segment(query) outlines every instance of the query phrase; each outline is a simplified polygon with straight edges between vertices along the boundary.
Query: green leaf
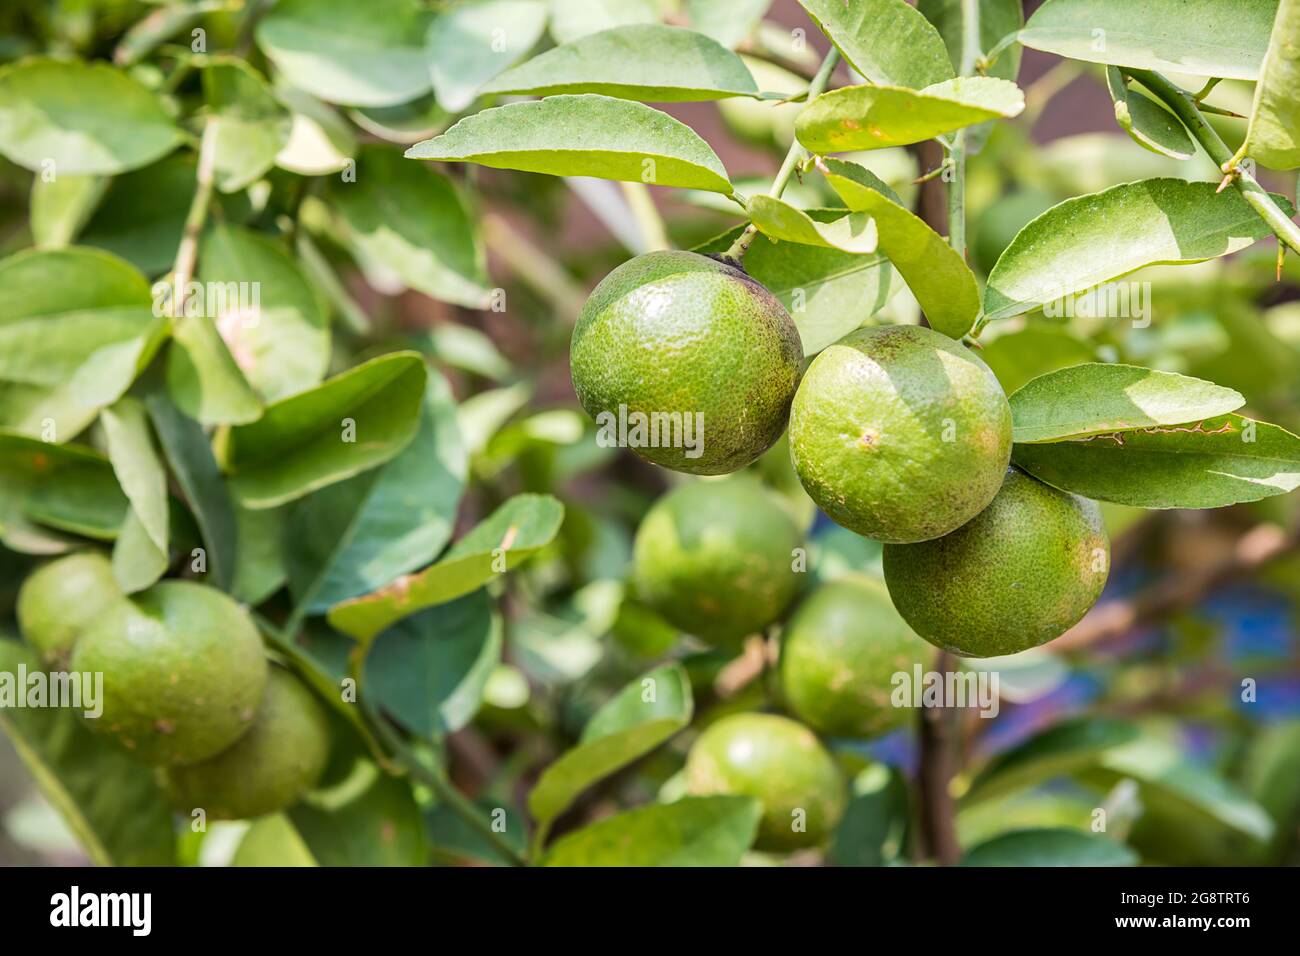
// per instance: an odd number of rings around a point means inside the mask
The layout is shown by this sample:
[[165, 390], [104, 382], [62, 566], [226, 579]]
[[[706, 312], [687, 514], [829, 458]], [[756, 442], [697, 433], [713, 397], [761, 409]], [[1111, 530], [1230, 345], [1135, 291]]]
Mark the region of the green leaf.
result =
[[995, 374], [1006, 393], [1010, 395], [1032, 379], [1056, 370], [1091, 361], [1095, 353], [1086, 343], [1063, 329], [1051, 325], [1035, 324], [1013, 332], [1001, 335], [985, 344], [979, 355]]
[[441, 11], [430, 24], [426, 38], [426, 47], [434, 92], [440, 105], [450, 113], [461, 113], [475, 101], [484, 84], [508, 68], [536, 45], [544, 30], [548, 12], [546, 3], [539, 0], [476, 0]]
[[585, 176], [728, 193], [732, 191], [724, 166], [705, 141], [689, 127], [666, 114], [641, 104], [593, 94], [557, 96], [489, 109], [466, 117], [441, 136], [417, 144], [406, 151], [407, 158], [477, 163], [485, 166], [567, 176]]
[[313, 176], [339, 172], [346, 168], [358, 149], [355, 131], [337, 111], [301, 90], [282, 82], [274, 92], [280, 102], [291, 111], [291, 126], [289, 139], [275, 156], [275, 166], [300, 175]]
[[589, 93], [650, 102], [675, 102], [719, 99], [734, 96], [759, 97], [758, 87], [740, 57], [712, 39], [689, 30], [655, 24], [634, 24], [594, 33], [545, 52], [504, 73], [484, 87], [483, 93], [545, 95], [571, 93]]
[[528, 807], [538, 826], [537, 844], [541, 845], [551, 824], [589, 787], [657, 747], [689, 723], [693, 712], [691, 688], [685, 669], [675, 662], [631, 682], [594, 714], [584, 731], [578, 745], [563, 754], [543, 771], [528, 798]]
[[1036, 785], [1053, 778], [1073, 773], [1084, 767], [1096, 765], [1107, 751], [1128, 744], [1137, 738], [1138, 730], [1128, 722], [1102, 717], [1083, 717], [1064, 721], [995, 756], [977, 775], [963, 799], [965, 804], [971, 804]]
[[261, 418], [250, 424], [229, 427], [217, 435], [216, 456], [230, 478], [232, 490], [246, 507], [257, 509], [275, 507], [389, 461], [411, 442], [418, 428], [420, 404], [426, 379], [424, 362], [416, 352], [398, 352], [381, 356], [347, 371], [310, 390], [296, 394], [267, 407]]
[[405, 284], [432, 297], [471, 308], [487, 308], [490, 296], [483, 244], [478, 227], [463, 197], [449, 178], [427, 166], [404, 161], [394, 150], [378, 146], [364, 147], [357, 160], [357, 174], [355, 182], [332, 181], [327, 196], [342, 220], [346, 238], [363, 266], [395, 272]]
[[482, 704], [483, 690], [492, 671], [500, 663], [503, 641], [503, 624], [484, 588], [454, 601], [430, 608], [398, 622], [374, 639], [366, 654], [363, 684], [366, 693], [400, 724], [424, 740], [458, 731], [471, 722]]
[[10, 432], [0, 431], [0, 541], [13, 550], [28, 553], [56, 553], [63, 550], [31, 522], [99, 540], [113, 540], [124, 519], [129, 506], [105, 457], [76, 445], [57, 445]]
[[1293, 169], [1300, 165], [1300, 44], [1300, 2], [1296, 0], [1280, 0], [1255, 95], [1244, 151], [1246, 155], [1266, 167], [1274, 169]]
[[1043, 828], [1012, 831], [1000, 835], [969, 850], [959, 862], [962, 867], [1126, 867], [1138, 865], [1138, 856], [1130, 848], [1109, 838], [1066, 828]]
[[0, 152], [17, 164], [46, 175], [112, 175], [149, 164], [174, 149], [183, 137], [163, 108], [157, 97], [126, 73], [104, 63], [87, 63], [32, 57], [0, 68]]
[[686, 10], [692, 29], [712, 38], [729, 49], [733, 49], [754, 32], [773, 0], [686, 0]]
[[732, 796], [709, 797], [687, 797], [670, 804], [654, 804], [618, 814], [589, 825], [556, 841], [540, 863], [544, 866], [583, 866], [736, 867], [754, 839], [762, 809], [761, 804], [753, 798]]
[[552, 13], [551, 32], [557, 43], [568, 43], [586, 35], [615, 27], [636, 23], [653, 23], [659, 20], [657, 0], [551, 0]]
[[214, 57], [203, 70], [202, 83], [213, 131], [214, 182], [220, 191], [229, 193], [241, 190], [263, 176], [274, 165], [277, 154], [288, 143], [292, 127], [292, 119], [289, 113], [275, 98], [261, 76], [243, 61], [233, 57]]
[[[68, 825], [93, 863], [100, 866], [121, 865], [171, 866], [175, 861], [171, 812], [157, 784], [152, 769], [135, 762], [88, 731], [80, 711], [63, 708], [31, 708], [0, 706], [0, 727], [10, 739], [37, 786]], [[45, 671], [37, 655], [16, 641], [0, 640], [0, 675], [17, 675], [23, 667], [29, 675]], [[0, 681], [8, 682], [10, 677], [0, 676]]]
[[1013, 440], [1018, 443], [1056, 442], [1105, 433], [1117, 433], [1163, 425], [1176, 425], [1228, 414], [1245, 404], [1245, 398], [1237, 392], [1196, 378], [1128, 365], [1087, 363], [1045, 374], [1029, 382], [1009, 397], [1013, 416]]
[[358, 106], [387, 106], [405, 103], [428, 91], [431, 84], [423, 43], [428, 17], [418, 0], [370, 0], [362, 5], [348, 0], [282, 0], [261, 20], [256, 32], [258, 45], [290, 83], [328, 102]]
[[[259, 605], [286, 584], [288, 578], [285, 541], [289, 506], [277, 509], [252, 510], [234, 505], [234, 518], [236, 529], [236, 566], [230, 592], [239, 602], [254, 606]], [[222, 495], [227, 494], [223, 486]]]
[[[1119, 185], [1091, 195], [1077, 197], [1058, 204], [1026, 225], [1002, 254], [990, 274], [983, 298], [987, 318], [999, 319], [1034, 310], [1046, 304], [1121, 277], [1148, 265], [1199, 262], [1243, 249], [1272, 232], [1235, 189], [1216, 193], [1215, 183], [1191, 183], [1176, 179], [1153, 179]], [[1292, 206], [1282, 197], [1276, 197], [1289, 212]]]
[[64, 248], [73, 242], [93, 213], [111, 181], [105, 177], [64, 175], [49, 179], [39, 175], [33, 178], [30, 207], [30, 226], [35, 245], [42, 249]]
[[350, 777], [331, 789], [314, 792], [290, 809], [287, 815], [312, 857], [322, 866], [424, 866], [427, 861], [427, 850], [420, 811], [409, 786], [402, 780], [383, 773], [369, 762], [359, 761]]
[[181, 413], [159, 387], [146, 391], [145, 403], [165, 457], [179, 486], [195, 515], [204, 544], [206, 565], [214, 583], [220, 588], [229, 589], [235, 579], [237, 529], [234, 511], [225, 481], [221, 474], [210, 445], [199, 423]]
[[798, 116], [795, 132], [801, 144], [815, 153], [876, 149], [919, 142], [991, 119], [1017, 116], [1024, 108], [1024, 94], [1014, 83], [991, 77], [962, 77], [915, 90], [903, 87], [866, 85], [843, 87], [819, 95]]
[[[165, 372], [169, 395], [178, 408], [204, 425], [241, 424], [254, 421], [261, 416], [263, 407], [225, 342], [213, 319], [197, 308], [194, 314], [185, 316], [176, 321], [172, 330], [173, 343], [167, 354]], [[243, 321], [237, 313], [234, 321]]]
[[[873, 867], [889, 865], [899, 861], [906, 845], [912, 799], [905, 777], [899, 770], [874, 763], [858, 774], [853, 782], [851, 796], [843, 817], [835, 829], [828, 855], [831, 862], [838, 866]], [[868, 540], [846, 532], [862, 543]]]
[[904, 278], [925, 313], [931, 327], [958, 340], [970, 330], [980, 309], [979, 291], [975, 276], [960, 255], [921, 219], [898, 203], [887, 186], [865, 168], [853, 163], [831, 158], [824, 161], [827, 179], [849, 208], [869, 214], [879, 230], [879, 246]]
[[754, 225], [769, 238], [808, 245], [820, 246], [858, 254], [869, 254], [876, 250], [878, 239], [876, 225], [870, 216], [860, 213], [852, 213], [826, 223], [817, 222], [805, 212], [779, 199], [764, 195], [756, 195], [749, 200], [747, 211]]
[[1107, 86], [1113, 102], [1116, 121], [1135, 142], [1153, 152], [1180, 160], [1190, 159], [1196, 153], [1196, 147], [1186, 129], [1174, 114], [1147, 96], [1129, 88], [1125, 77], [1117, 67], [1106, 67]]
[[154, 447], [145, 406], [136, 399], [127, 397], [101, 412], [101, 420], [107, 442], [109, 458], [119, 483], [131, 504], [131, 509], [114, 553], [114, 566], [119, 582], [127, 593], [133, 593], [153, 583], [166, 570], [169, 544], [169, 520], [166, 470]]
[[[1021, 0], [979, 0], [980, 49], [985, 55], [1006, 37], [1019, 31], [1024, 21]], [[917, 8], [938, 30], [946, 45], [950, 61], [955, 71], [960, 66], [962, 51], [962, 0], [918, 0]], [[1013, 44], [1002, 52], [994, 64], [989, 67], [985, 74], [1015, 82], [1018, 76], [1022, 50], [1019, 44]]]
[[314, 867], [318, 864], [288, 817], [283, 814], [275, 814], [255, 820], [242, 838], [229, 865], [235, 867]]
[[[213, 320], [241, 373], [265, 401], [272, 402], [317, 385], [325, 375], [330, 357], [330, 331], [323, 303], [291, 255], [278, 242], [242, 227], [220, 225], [207, 232], [201, 245], [199, 275], [208, 297], [206, 312]], [[223, 292], [224, 301], [212, 297]]]
[[1095, 499], [1147, 508], [1214, 508], [1286, 493], [1300, 486], [1300, 438], [1275, 425], [1249, 420], [1233, 414], [1202, 421], [1044, 444], [1015, 444], [1012, 461], [1034, 476], [1054, 487]]
[[1277, 0], [1237, 0], [1231, 4], [1216, 0], [1141, 0], [1049, 0], [1032, 15], [1018, 37], [1024, 46], [1084, 61], [1201, 76], [1257, 80], [1267, 47]]
[[816, 25], [829, 37], [849, 65], [873, 84], [918, 89], [953, 78], [954, 72], [942, 37], [921, 12], [903, 0], [858, 0], [850, 5], [838, 0], [798, 0]]
[[558, 500], [548, 495], [523, 494], [511, 498], [454, 545], [439, 562], [416, 574], [409, 574], [372, 593], [340, 603], [330, 609], [328, 617], [332, 626], [364, 642], [370, 640], [394, 623], [425, 608], [445, 603], [476, 590], [497, 575], [516, 567], [553, 540], [562, 522], [564, 509]]
[[132, 508], [128, 512], [114, 544], [112, 556], [112, 569], [117, 583], [124, 594], [133, 594], [149, 587], [160, 579], [166, 572], [170, 563], [169, 551], [159, 548], [150, 536], [137, 512]]
[[451, 536], [467, 472], [467, 458], [456, 419], [456, 409], [449, 387], [441, 374], [429, 374], [418, 433], [408, 447], [386, 465], [324, 489], [308, 497], [294, 509], [290, 523], [289, 583], [296, 600], [310, 613], [322, 613], [332, 605], [385, 586], [401, 575], [428, 564], [438, 555]]

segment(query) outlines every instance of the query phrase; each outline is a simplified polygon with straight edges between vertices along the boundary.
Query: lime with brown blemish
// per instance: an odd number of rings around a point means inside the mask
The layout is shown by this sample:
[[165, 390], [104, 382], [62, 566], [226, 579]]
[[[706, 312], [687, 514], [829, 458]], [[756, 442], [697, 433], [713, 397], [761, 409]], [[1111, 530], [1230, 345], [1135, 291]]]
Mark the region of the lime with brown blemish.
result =
[[915, 665], [928, 666], [935, 650], [914, 633], [892, 605], [884, 582], [865, 576], [851, 576], [825, 584], [808, 596], [792, 615], [784, 631], [779, 666], [784, 697], [791, 713], [819, 732], [830, 736], [875, 737], [904, 723], [910, 711], [892, 705], [891, 697], [898, 673], [910, 680]]
[[647, 513], [637, 531], [633, 551], [633, 575], [637, 596], [673, 625], [710, 643], [734, 646], [745, 636], [762, 630], [783, 612], [799, 588], [795, 549], [802, 547], [802, 537], [792, 518], [768, 489], [747, 474], [718, 481], [692, 481], [665, 494]]
[[38, 651], [46, 664], [57, 666], [66, 664], [78, 636], [109, 605], [123, 597], [113, 573], [111, 562], [101, 553], [88, 551], [71, 554], [49, 562], [28, 576], [18, 593], [16, 614], [20, 630], [28, 644]]
[[784, 306], [765, 288], [736, 266], [692, 252], [662, 251], [645, 254], [618, 266], [597, 285], [577, 320], [571, 343], [571, 375], [577, 398], [611, 442], [627, 446], [648, 461], [682, 472], [705, 475], [728, 474], [754, 461], [776, 441], [785, 428], [803, 360], [799, 334]]
[[769, 714], [745, 713], [725, 717], [709, 727], [697, 738], [688, 755], [685, 772], [688, 789], [693, 795], [742, 795], [757, 798], [764, 807], [754, 848], [771, 852], [786, 852], [822, 844], [842, 818], [847, 800], [845, 784], [836, 762], [810, 729], [788, 718]]
[[183, 765], [208, 759], [229, 747], [253, 725], [268, 677], [261, 638], [245, 611], [229, 597], [212, 587], [192, 582], [166, 580], [142, 592], [109, 605], [78, 639], [71, 658], [73, 671], [103, 673], [102, 715], [86, 720], [92, 731], [106, 735], [140, 760], [152, 764]]
[[936, 540], [906, 545], [886, 545], [883, 552], [885, 579], [896, 608], [917, 633], [935, 645], [962, 656], [982, 658], [1016, 653], [1049, 642], [1077, 623], [1099, 599], [1109, 571], [1109, 543], [1096, 502], [1054, 489], [1011, 467], [998, 495], [980, 515], [954, 532]]
[[909, 543], [937, 538], [963, 525], [981, 511], [996, 495], [1011, 454], [1012, 424], [1009, 403], [994, 374], [964, 345], [931, 330], [912, 325], [856, 330], [819, 354], [805, 373], [791, 409], [790, 445], [793, 462], [806, 491], [830, 518], [850, 530], [884, 542]]
[[251, 728], [231, 746], [208, 761], [164, 770], [166, 787], [174, 806], [185, 812], [201, 807], [210, 819], [225, 820], [254, 818], [277, 812], [294, 804], [318, 782], [329, 758], [329, 725], [326, 713], [313, 694], [294, 676], [279, 668], [272, 667], [257, 717]]

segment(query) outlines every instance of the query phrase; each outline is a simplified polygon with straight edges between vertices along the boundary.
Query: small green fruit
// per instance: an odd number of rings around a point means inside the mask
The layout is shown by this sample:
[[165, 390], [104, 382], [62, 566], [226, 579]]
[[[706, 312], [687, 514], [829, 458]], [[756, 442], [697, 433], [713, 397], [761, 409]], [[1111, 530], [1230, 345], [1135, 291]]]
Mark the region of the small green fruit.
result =
[[855, 577], [835, 581], [818, 588], [795, 610], [784, 631], [779, 668], [785, 697], [792, 714], [819, 732], [833, 736], [874, 737], [905, 723], [911, 711], [891, 704], [895, 674], [912, 675], [915, 664], [925, 665], [934, 656], [933, 648], [912, 631], [894, 608], [884, 584], [873, 578]]
[[790, 422], [790, 448], [795, 467], [807, 492], [833, 520], [852, 531], [885, 542], [907, 543], [937, 538], [963, 525], [981, 511], [995, 496], [1010, 458], [1012, 426], [1009, 404], [995, 376], [973, 353], [958, 342], [931, 330], [912, 325], [856, 330], [819, 354], [807, 370], [793, 403]]
[[838, 823], [846, 807], [846, 788], [834, 759], [809, 729], [790, 719], [774, 715], [747, 713], [723, 718], [703, 732], [689, 751], [685, 770], [688, 788], [695, 795], [743, 795], [757, 798], [764, 807], [754, 848], [772, 852], [786, 852], [821, 844]]
[[634, 543], [634, 583], [639, 597], [676, 627], [712, 643], [735, 645], [747, 635], [760, 631], [782, 613], [799, 588], [799, 576], [793, 569], [793, 551], [803, 543], [798, 528], [770, 491], [747, 475], [720, 481], [691, 482], [674, 489], [654, 504], [639, 526]]
[[203, 763], [169, 768], [164, 772], [167, 789], [176, 808], [186, 811], [202, 807], [210, 819], [225, 820], [254, 818], [277, 812], [294, 804], [317, 783], [329, 758], [329, 727], [326, 713], [311, 692], [296, 677], [278, 668], [271, 669], [260, 711], [250, 730], [229, 748]]
[[183, 765], [206, 760], [229, 747], [252, 726], [268, 677], [261, 638], [244, 610], [223, 593], [203, 584], [166, 580], [145, 591], [110, 605], [80, 636], [72, 656], [73, 671], [104, 673], [103, 715], [86, 721], [92, 731], [105, 734], [145, 763]]
[[602, 442], [625, 444], [648, 461], [682, 472], [705, 475], [730, 473], [756, 460], [783, 433], [800, 373], [802, 350], [797, 329], [783, 306], [769, 291], [738, 268], [691, 252], [665, 251], [642, 255], [619, 266], [600, 282], [584, 306], [575, 327], [571, 347], [571, 374], [577, 398], [602, 430]]
[[939, 647], [968, 658], [1010, 655], [1055, 639], [1080, 620], [1096, 602], [1103, 589], [1109, 570], [1109, 543], [1096, 502], [1053, 489], [1013, 468], [1007, 471], [1005, 483], [988, 509], [947, 537], [912, 545], [885, 545], [883, 556], [885, 578], [895, 606], [917, 633]]
[[109, 560], [98, 552], [80, 552], [56, 559], [32, 573], [24, 582], [18, 594], [16, 612], [19, 627], [28, 644], [38, 651], [48, 665], [66, 664], [78, 635], [109, 605], [122, 597]]

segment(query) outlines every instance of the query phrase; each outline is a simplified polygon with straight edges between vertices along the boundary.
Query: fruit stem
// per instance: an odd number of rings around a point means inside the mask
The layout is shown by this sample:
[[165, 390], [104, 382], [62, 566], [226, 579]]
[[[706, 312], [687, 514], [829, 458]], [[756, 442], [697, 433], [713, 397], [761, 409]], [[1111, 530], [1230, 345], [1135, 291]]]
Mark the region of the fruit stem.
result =
[[[792, 143], [786, 156], [767, 193], [770, 197], [779, 198], [796, 170], [808, 154], [796, 138]], [[807, 93], [806, 102], [810, 102], [826, 90], [831, 75], [839, 61], [839, 50], [832, 46], [810, 84]], [[742, 261], [757, 234], [757, 228], [751, 221], [724, 254], [723, 258], [731, 260], [738, 264]]]
[[1300, 225], [1287, 216], [1249, 171], [1238, 164], [1242, 156], [1233, 154], [1217, 133], [1202, 116], [1193, 95], [1182, 89], [1157, 72], [1126, 67], [1124, 72], [1139, 82], [1168, 106], [1189, 130], [1207, 154], [1220, 168], [1225, 175], [1224, 185], [1230, 182], [1270, 227], [1281, 241], [1295, 251], [1300, 252]]

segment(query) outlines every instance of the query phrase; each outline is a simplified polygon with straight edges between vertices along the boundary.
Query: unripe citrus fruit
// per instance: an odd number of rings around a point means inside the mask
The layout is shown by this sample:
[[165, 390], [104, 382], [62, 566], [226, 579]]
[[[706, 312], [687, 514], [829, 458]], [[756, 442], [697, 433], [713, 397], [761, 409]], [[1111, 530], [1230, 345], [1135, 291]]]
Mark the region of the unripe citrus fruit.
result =
[[647, 512], [635, 536], [633, 577], [638, 596], [677, 628], [714, 643], [730, 644], [765, 627], [780, 615], [798, 590], [799, 576], [793, 569], [793, 550], [801, 545], [801, 535], [786, 511], [759, 482], [746, 475], [724, 480], [686, 483], [665, 495]]
[[910, 712], [891, 703], [895, 675], [902, 672], [910, 677], [916, 664], [925, 665], [935, 654], [932, 648], [912, 631], [894, 608], [884, 584], [866, 576], [841, 579], [819, 587], [796, 609], [784, 631], [780, 660], [780, 672], [785, 699], [792, 714], [819, 732], [834, 736], [872, 737], [887, 732], [905, 721]]
[[81, 552], [61, 557], [36, 570], [24, 582], [17, 597], [16, 614], [21, 632], [28, 643], [39, 652], [47, 664], [65, 663], [80, 632], [109, 605], [123, 596], [114, 577], [110, 561], [99, 552]]
[[987, 509], [970, 522], [944, 538], [912, 545], [885, 545], [883, 559], [886, 582], [895, 606], [917, 633], [939, 647], [968, 658], [1008, 655], [1051, 641], [1079, 621], [1096, 602], [1104, 587], [1109, 567], [1109, 543], [1096, 502], [1053, 489], [1015, 469], [1008, 469], [1003, 487]]
[[290, 807], [318, 781], [329, 757], [329, 728], [326, 713], [310, 691], [296, 678], [282, 669], [272, 668], [259, 712], [250, 730], [223, 752], [201, 763], [165, 770], [167, 789], [175, 806], [185, 811], [203, 807], [210, 819], [225, 820], [255, 818]]
[[790, 444], [794, 465], [807, 492], [834, 521], [855, 532], [884, 542], [915, 542], [935, 538], [956, 529], [979, 513], [996, 495], [1011, 454], [1011, 413], [1005, 394], [989, 368], [960, 343], [931, 330], [913, 325], [858, 329], [819, 354], [805, 373], [791, 409]]
[[845, 785], [835, 761], [809, 728], [782, 716], [746, 713], [725, 717], [705, 730], [690, 749], [685, 770], [688, 788], [695, 795], [743, 795], [757, 798], [764, 807], [754, 848], [765, 851], [785, 852], [821, 844], [841, 819], [846, 805]]
[[243, 609], [223, 593], [203, 584], [166, 580], [145, 591], [111, 604], [81, 635], [73, 651], [72, 668], [79, 672], [103, 672], [103, 715], [86, 722], [93, 731], [106, 734], [138, 758], [148, 763], [181, 765], [205, 760], [226, 749], [252, 726], [267, 681], [267, 668], [261, 638]]
[[649, 461], [683, 472], [712, 475], [732, 472], [752, 462], [775, 442], [785, 428], [803, 357], [798, 331], [782, 304], [766, 289], [738, 268], [691, 252], [665, 251], [645, 254], [620, 265], [600, 282], [582, 309], [574, 330], [571, 348], [571, 373], [576, 396], [603, 431], [602, 442], [625, 445]]

